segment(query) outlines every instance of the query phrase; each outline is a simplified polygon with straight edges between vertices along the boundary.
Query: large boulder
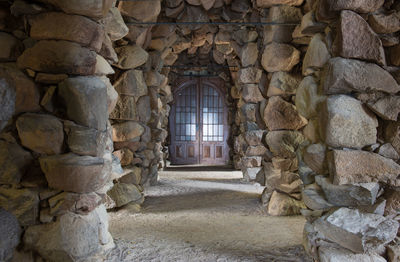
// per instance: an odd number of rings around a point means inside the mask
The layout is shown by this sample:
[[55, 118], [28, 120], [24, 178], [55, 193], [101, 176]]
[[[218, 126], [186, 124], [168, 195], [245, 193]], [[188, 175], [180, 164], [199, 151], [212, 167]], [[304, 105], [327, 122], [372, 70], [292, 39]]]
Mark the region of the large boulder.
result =
[[318, 115], [321, 103], [321, 102], [325, 100], [326, 98], [319, 89], [319, 87], [314, 77], [310, 76], [306, 76], [300, 83], [297, 89], [295, 100], [295, 105], [298, 112], [304, 117], [308, 119], [314, 118]]
[[21, 148], [18, 144], [10, 143], [0, 140], [0, 184], [18, 184], [25, 173], [28, 169], [33, 163], [33, 159], [31, 153]]
[[360, 149], [368, 145], [376, 143], [378, 122], [375, 116], [364, 108], [361, 102], [349, 96], [343, 95], [336, 95], [328, 97], [324, 104], [320, 117], [322, 135], [326, 144], [333, 147], [355, 148]]
[[[40, 101], [40, 93], [38, 88], [33, 80], [18, 69], [15, 63], [4, 63], [0, 65], [0, 78], [2, 82], [1, 85], [5, 87], [5, 89], [1, 88], [0, 92], [4, 92], [3, 90], [9, 90], [5, 92], [9, 93], [11, 93], [3, 98], [8, 98], [11, 100], [5, 99], [0, 102], [1, 106], [12, 106], [7, 103], [13, 103], [13, 98], [15, 101], [15, 114], [23, 112], [35, 112], [40, 110], [39, 99]], [[11, 114], [10, 108], [0, 113], [5, 115], [0, 119], [2, 122], [4, 117]], [[11, 89], [16, 89], [12, 92]], [[14, 92], [16, 94], [10, 94]]]
[[260, 82], [262, 75], [262, 70], [259, 69], [255, 67], [250, 67], [246, 68], [243, 68], [238, 71], [238, 77], [239, 83], [246, 84], [256, 84]]
[[268, 11], [267, 22], [280, 23], [297, 23], [301, 21], [302, 19], [302, 13], [300, 8], [295, 7], [287, 5], [275, 5], [268, 9]]
[[380, 117], [385, 120], [397, 121], [399, 113], [400, 113], [400, 96], [389, 96], [382, 98], [374, 102], [367, 103], [368, 107], [373, 111]]
[[139, 70], [129, 70], [125, 72], [124, 72], [114, 85], [116, 91], [121, 95], [135, 96], [136, 102], [139, 97], [149, 94], [148, 93], [148, 88], [144, 79], [143, 75], [143, 71]]
[[387, 142], [391, 143], [391, 144], [398, 154], [400, 154], [400, 123], [391, 121], [385, 127], [384, 133], [384, 137], [386, 141]]
[[16, 126], [18, 131], [18, 134], [21, 140], [22, 145], [38, 153], [43, 154], [51, 155], [56, 154], [60, 154], [62, 150], [64, 139], [63, 125], [59, 119], [50, 115], [27, 113], [19, 117], [16, 122]]
[[110, 114], [109, 117], [110, 119], [125, 120], [138, 120], [138, 112], [137, 108], [138, 108], [137, 98], [133, 97], [134, 96], [119, 95], [118, 98], [116, 105], [114, 109]]
[[284, 72], [275, 72], [274, 74], [273, 72], [271, 79], [269, 83], [267, 94], [268, 97], [279, 95], [294, 95], [296, 94], [296, 90], [299, 84], [301, 79], [298, 77], [294, 75]]
[[0, 225], [0, 261], [8, 261], [12, 258], [14, 250], [20, 242], [20, 236], [22, 232], [18, 221], [15, 216], [1, 208], [0, 209], [0, 221], [2, 222]]
[[268, 206], [267, 211], [269, 215], [276, 216], [285, 216], [300, 215], [300, 210], [306, 207], [303, 202], [290, 197], [290, 196], [283, 193], [280, 193], [276, 191], [274, 191], [271, 196]]
[[318, 250], [319, 258], [321, 262], [338, 262], [342, 261], [351, 262], [386, 262], [387, 260], [381, 256], [378, 255], [374, 253], [362, 254], [364, 253], [355, 253], [347, 249], [343, 248], [336, 247], [330, 246], [322, 246], [318, 248]]
[[335, 41], [335, 51], [341, 56], [347, 58], [352, 58], [376, 62], [381, 65], [386, 65], [385, 54], [382, 43], [378, 35], [371, 29], [366, 21], [359, 15], [351, 11], [344, 10], [342, 11], [337, 35]]
[[303, 2], [303, 0], [257, 0], [256, 3], [257, 7], [266, 8], [273, 7], [271, 6], [277, 5], [281, 5], [279, 4], [286, 5], [298, 6], [301, 5]]
[[361, 183], [380, 182], [395, 186], [400, 186], [400, 181], [398, 177], [400, 173], [400, 165], [392, 160], [371, 152], [355, 150], [346, 151], [340, 150], [334, 150], [328, 153], [328, 163], [331, 176], [333, 176], [333, 182], [337, 185], [342, 185], [354, 183]]
[[28, 248], [36, 250], [44, 259], [51, 261], [63, 261], [67, 262], [78, 261], [84, 261], [98, 252], [107, 247], [113, 247], [113, 241], [108, 229], [108, 215], [103, 204], [87, 215], [80, 215], [70, 212], [60, 216], [56, 222], [48, 224], [29, 227], [26, 231], [23, 239], [24, 243]]
[[307, 120], [298, 113], [294, 105], [285, 101], [278, 96], [275, 96], [270, 98], [264, 112], [264, 120], [266, 125], [270, 131], [278, 130], [282, 129], [295, 130], [299, 130], [307, 124]]
[[373, 12], [377, 10], [383, 5], [384, 1], [385, 0], [329, 0], [330, 7], [331, 11], [351, 10], [358, 13], [368, 13]]
[[290, 45], [286, 44], [275, 43], [271, 43], [265, 47], [262, 57], [261, 63], [264, 69], [268, 72], [274, 72], [283, 71], [287, 72], [292, 70], [293, 67], [299, 63], [300, 59], [300, 53], [297, 49]]
[[255, 64], [258, 58], [258, 48], [256, 43], [248, 43], [241, 49], [240, 53], [241, 61], [243, 67], [251, 66]]
[[0, 187], [0, 206], [6, 210], [14, 215], [18, 220], [20, 225], [24, 227], [36, 224], [38, 223], [39, 209], [39, 196], [37, 192], [27, 189], [19, 189]]
[[104, 24], [105, 30], [108, 35], [109, 36], [111, 41], [116, 41], [121, 39], [126, 36], [129, 32], [129, 29], [125, 23], [119, 10], [117, 7], [112, 7], [107, 15], [104, 19]]
[[301, 132], [295, 131], [270, 131], [266, 136], [265, 140], [270, 150], [274, 156], [278, 156], [288, 158], [292, 158], [296, 157], [296, 152], [300, 145], [304, 143], [305, 139]]
[[107, 183], [111, 173], [111, 163], [106, 162], [103, 158], [87, 156], [79, 156], [69, 152], [68, 154], [44, 157], [39, 158], [41, 169], [45, 174], [49, 187], [56, 189], [79, 193], [88, 193], [93, 192], [103, 187]]
[[113, 129], [113, 141], [116, 142], [123, 142], [138, 138], [145, 132], [144, 127], [137, 122], [132, 121], [128, 121], [126, 122], [114, 124], [112, 127]]
[[15, 111], [15, 107], [16, 97], [15, 87], [10, 82], [5, 79], [0, 78], [0, 96], [2, 99], [0, 102], [0, 133], [4, 127], [8, 124], [8, 122], [12, 117]]
[[64, 121], [64, 129], [67, 136], [67, 143], [70, 150], [74, 153], [80, 155], [98, 156], [99, 157], [103, 156], [107, 145], [107, 140], [112, 138], [108, 135], [108, 131], [104, 132], [78, 125], [75, 124], [71, 121]]
[[312, 38], [310, 43], [303, 61], [302, 70], [303, 75], [309, 75], [313, 73], [323, 67], [330, 58], [330, 54], [328, 50], [324, 41], [324, 37], [320, 34], [316, 34]]
[[116, 183], [111, 190], [108, 191], [107, 194], [115, 203], [117, 207], [121, 207], [128, 204], [132, 202], [142, 202], [143, 198], [143, 197], [142, 193], [138, 190], [137, 186], [133, 184], [120, 183]]
[[380, 34], [389, 34], [394, 33], [398, 31], [400, 31], [400, 25], [399, 12], [394, 12], [390, 14], [371, 14], [368, 18], [368, 22], [373, 30], [377, 33]]
[[315, 179], [316, 182], [322, 189], [326, 198], [332, 205], [345, 207], [348, 206], [354, 207], [371, 205], [375, 204], [377, 198], [380, 190], [380, 187], [378, 183], [361, 183], [350, 185], [335, 185], [329, 180], [331, 179], [321, 176], [316, 176]]
[[100, 1], [94, 0], [71, 0], [67, 2], [63, 0], [38, 0], [42, 2], [51, 4], [62, 10], [64, 12], [70, 14], [74, 14], [96, 18], [102, 18], [108, 13], [109, 9], [113, 6], [114, 2], [113, 0], [104, 0]]
[[386, 218], [383, 216], [375, 214], [363, 213], [355, 209], [341, 208], [322, 217], [314, 222], [314, 227], [324, 238], [352, 251], [358, 253], [363, 253], [369, 251], [376, 251], [384, 245], [390, 242], [396, 237], [399, 224], [397, 221]]
[[246, 84], [242, 86], [242, 96], [245, 102], [248, 103], [257, 103], [263, 100], [264, 100], [264, 98], [257, 84]]
[[139, 46], [135, 45], [127, 45], [129, 46], [124, 46], [116, 48], [115, 50], [118, 55], [118, 59], [119, 59], [118, 63], [114, 64], [114, 66], [118, 67], [118, 68], [127, 70], [129, 69], [133, 69], [142, 65], [145, 64], [149, 56], [149, 54], [143, 49]]
[[357, 60], [347, 59], [337, 57], [329, 60], [324, 69], [322, 83], [325, 94], [345, 94], [353, 92], [381, 91], [390, 94], [394, 94], [400, 91], [400, 87], [390, 73], [375, 64], [362, 62]]
[[33, 47], [26, 49], [22, 55], [17, 60], [18, 67], [22, 69], [30, 69], [36, 71], [55, 74], [63, 74], [63, 73], [75, 75], [94, 75], [96, 68], [96, 53], [87, 48], [81, 47], [79, 44], [67, 41], [42, 40], [36, 43]]
[[322, 144], [312, 144], [306, 148], [303, 153], [303, 159], [305, 163], [306, 164], [315, 172], [319, 174], [326, 174], [328, 170], [328, 168], [326, 158], [326, 146]]
[[98, 52], [100, 51], [104, 38], [104, 31], [101, 25], [86, 17], [78, 15], [70, 15], [60, 12], [50, 12], [46, 13], [43, 13], [33, 17], [29, 21], [31, 26], [30, 35], [33, 39], [40, 40], [44, 40], [48, 39], [55, 40], [62, 40], [75, 42], [83, 46], [88, 47]]
[[79, 77], [69, 78], [59, 84], [59, 95], [64, 100], [67, 110], [67, 114], [68, 118], [84, 126], [102, 131], [106, 129], [108, 118], [107, 93], [107, 88], [104, 82], [99, 77], [85, 77], [81, 76]]
[[146, 22], [155, 21], [156, 19], [160, 13], [161, 9], [161, 5], [160, 0], [155, 0], [157, 1], [123, 1], [119, 3], [118, 7], [122, 15], [134, 18], [135, 19], [142, 22]]

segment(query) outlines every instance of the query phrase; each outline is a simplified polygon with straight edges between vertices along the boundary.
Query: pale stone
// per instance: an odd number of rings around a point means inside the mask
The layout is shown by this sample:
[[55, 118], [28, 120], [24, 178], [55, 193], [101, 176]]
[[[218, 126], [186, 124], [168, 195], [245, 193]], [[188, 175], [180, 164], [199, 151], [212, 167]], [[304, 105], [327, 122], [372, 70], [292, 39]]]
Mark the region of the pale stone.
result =
[[376, 143], [378, 122], [375, 116], [364, 108], [361, 102], [349, 96], [343, 95], [335, 95], [329, 97], [324, 104], [320, 117], [321, 125], [321, 132], [326, 144], [332, 147], [340, 147], [361, 149], [365, 146]]
[[296, 200], [285, 194], [280, 193], [274, 190], [269, 201], [267, 212], [271, 215], [274, 216], [284, 216], [299, 215], [300, 213], [300, 209], [305, 208], [305, 206], [302, 201], [300, 201]]
[[319, 174], [326, 174], [328, 170], [328, 168], [326, 158], [326, 146], [322, 144], [312, 144], [305, 149], [303, 153], [303, 159], [306, 164], [314, 171]]
[[18, 67], [24, 69], [30, 69], [41, 72], [57, 74], [63, 73], [75, 75], [91, 75], [95, 73], [96, 59], [96, 53], [86, 48], [80, 46], [79, 44], [67, 41], [42, 40], [37, 43], [31, 48], [26, 49], [22, 55], [17, 60]]
[[88, 0], [71, 0], [67, 2], [63, 0], [39, 0], [42, 2], [48, 3], [53, 5], [57, 7], [66, 13], [72, 14], [76, 14], [95, 18], [99, 18], [103, 17], [108, 13], [109, 9], [113, 6], [114, 2], [113, 0], [104, 0], [100, 1]]
[[65, 192], [56, 195], [48, 199], [49, 205], [48, 215], [53, 216], [60, 216], [65, 214], [69, 212], [74, 212], [72, 213], [83, 215], [87, 215], [101, 205], [103, 201], [103, 197], [95, 193], [81, 194]]
[[70, 15], [60, 12], [49, 12], [47, 13], [42, 13], [29, 19], [29, 22], [31, 26], [30, 35], [33, 39], [40, 40], [62, 40], [76, 42], [82, 46], [91, 48], [98, 53], [101, 49], [104, 37], [104, 31], [101, 25], [86, 17], [78, 15]]
[[283, 43], [289, 43], [293, 40], [292, 33], [294, 29], [294, 26], [282, 25], [266, 25], [265, 27], [264, 25], [263, 38], [264, 44], [268, 44], [272, 42]]
[[327, 98], [322, 95], [316, 82], [314, 77], [308, 76], [302, 80], [297, 89], [295, 100], [296, 109], [301, 115], [308, 119], [314, 118], [318, 115], [319, 111], [319, 107], [321, 103]]
[[142, 22], [147, 22], [154, 21], [157, 17], [159, 14], [161, 10], [161, 4], [159, 0], [155, 0], [157, 1], [144, 1], [140, 2], [128, 1], [120, 2], [118, 6], [119, 10], [120, 10], [122, 15], [134, 18], [135, 19]]
[[385, 0], [330, 0], [330, 7], [332, 11], [351, 10], [358, 13], [368, 13], [373, 12], [377, 10], [383, 5], [384, 1]]
[[324, 42], [324, 37], [320, 34], [316, 34], [311, 40], [310, 44], [308, 48], [305, 56], [303, 61], [302, 70], [303, 75], [309, 75], [313, 73], [313, 72], [322, 68], [330, 58], [330, 54]]
[[345, 262], [343, 261], [350, 262], [386, 262], [386, 259], [378, 255], [373, 253], [371, 254], [360, 254], [354, 253], [347, 249], [334, 247], [322, 246], [323, 247], [319, 247], [318, 251], [319, 257], [321, 262]]
[[268, 146], [270, 150], [274, 155], [274, 156], [278, 156], [288, 158], [292, 158], [296, 157], [296, 152], [299, 147], [305, 140], [305, 139], [301, 133], [297, 131], [272, 131], [267, 134], [265, 139]]
[[261, 62], [264, 69], [268, 72], [273, 72], [284, 71], [286, 72], [291, 71], [293, 67], [299, 63], [300, 59], [300, 53], [297, 49], [290, 45], [277, 43], [271, 43], [265, 47], [262, 57], [262, 61]]
[[55, 117], [50, 115], [38, 114], [27, 113], [19, 117], [16, 122], [16, 126], [18, 131], [18, 134], [21, 140], [22, 145], [38, 153], [50, 155], [57, 154], [61, 154], [64, 140], [63, 126], [60, 120]]
[[387, 200], [384, 212], [385, 216], [398, 216], [400, 213], [400, 191], [397, 191], [392, 189], [388, 189], [387, 191], [386, 189], [385, 197]]
[[119, 60], [118, 63], [117, 63], [113, 65], [121, 69], [133, 69], [142, 65], [146, 62], [149, 56], [149, 54], [143, 49], [140, 46], [134, 45], [133, 46], [129, 45], [130, 46], [125, 46], [116, 48], [115, 50], [118, 55]]
[[252, 84], [247, 84], [242, 86], [242, 96], [245, 102], [250, 103], [257, 103], [263, 100], [264, 100], [264, 98], [261, 93], [259, 89], [258, 85]]
[[321, 176], [316, 176], [315, 179], [316, 183], [321, 187], [327, 200], [333, 205], [338, 206], [350, 206], [355, 207], [368, 205], [369, 206], [375, 204], [377, 198], [380, 190], [380, 187], [378, 183], [361, 183], [350, 185], [334, 185], [328, 178]]
[[118, 98], [116, 105], [114, 109], [110, 114], [109, 118], [111, 119], [124, 120], [138, 120], [137, 100], [134, 96], [119, 95]]
[[287, 5], [275, 5], [270, 7], [269, 9], [267, 19], [268, 22], [279, 23], [298, 23], [301, 21], [302, 17], [302, 13], [300, 8], [295, 7]]
[[304, 187], [302, 191], [302, 199], [304, 203], [309, 209], [314, 210], [321, 210], [326, 211], [330, 209], [333, 205], [328, 202], [327, 201], [324, 196], [324, 194], [319, 186], [315, 184], [311, 184]]
[[375, 102], [367, 103], [368, 107], [373, 111], [380, 117], [385, 120], [388, 120], [397, 121], [399, 113], [400, 113], [400, 96], [387, 96]]
[[392, 94], [396, 93], [400, 91], [400, 87], [390, 73], [375, 64], [349, 59], [345, 59], [337, 57], [329, 60], [329, 61], [325, 67], [322, 81], [325, 93], [329, 94], [350, 93], [354, 91], [358, 92], [377, 91], [381, 91]]
[[328, 153], [328, 161], [330, 173], [333, 178], [334, 184], [340, 185], [352, 183], [361, 183], [380, 182], [395, 186], [399, 186], [400, 182], [398, 178], [400, 167], [397, 163], [390, 159], [381, 156], [377, 154], [365, 151], [353, 150], [350, 151], [334, 150]]
[[395, 160], [395, 161], [400, 159], [400, 156], [395, 149], [390, 143], [386, 143], [379, 147], [379, 148], [376, 152], [381, 155], [387, 158], [389, 158]]
[[255, 67], [249, 67], [247, 68], [243, 68], [238, 71], [239, 82], [245, 84], [256, 84], [260, 81], [262, 74], [262, 70], [259, 69]]
[[270, 81], [267, 93], [268, 97], [279, 95], [292, 95], [296, 94], [296, 90], [300, 82], [300, 81], [299, 77], [293, 75], [285, 72], [274, 72]]
[[324, 216], [317, 220], [314, 224], [315, 229], [326, 239], [336, 243], [345, 248], [357, 253], [363, 253], [369, 251], [375, 251], [381, 246], [390, 242], [395, 238], [400, 224], [394, 220], [388, 219], [381, 215], [364, 213], [360, 212], [357, 209], [341, 208], [332, 213]]
[[299, 29], [301, 33], [302, 34], [306, 36], [312, 36], [318, 33], [322, 33], [326, 27], [327, 25], [323, 23], [317, 22], [315, 16], [314, 11], [310, 11], [304, 15], [301, 21], [301, 24]]
[[275, 96], [270, 98], [264, 112], [264, 119], [265, 123], [270, 131], [282, 129], [297, 130], [303, 128], [307, 124], [307, 120], [299, 114], [296, 110], [295, 106], [285, 101], [277, 96]]
[[107, 192], [108, 196], [115, 202], [116, 206], [117, 207], [121, 207], [128, 204], [132, 202], [141, 202], [143, 196], [142, 194], [135, 185], [131, 184], [120, 183], [116, 183], [111, 190]]
[[380, 34], [389, 34], [394, 33], [398, 31], [400, 31], [400, 13], [398, 12], [394, 12], [392, 13], [387, 15], [383, 14], [371, 14], [368, 18], [368, 22], [373, 30], [377, 33]]
[[264, 8], [268, 8], [274, 5], [278, 5], [280, 4], [297, 6], [301, 5], [303, 2], [303, 0], [257, 0], [256, 3], [258, 7]]
[[400, 123], [398, 122], [389, 122], [385, 128], [384, 133], [385, 141], [391, 143], [391, 144], [397, 152], [398, 153], [400, 154]]
[[124, 95], [135, 96], [136, 100], [140, 97], [144, 95], [147, 95], [148, 91], [148, 89], [143, 76], [143, 72], [139, 70], [131, 70], [124, 72], [114, 85], [115, 89], [119, 94]]
[[121, 39], [127, 35], [129, 31], [129, 30], [124, 21], [118, 8], [116, 7], [112, 7], [107, 15], [105, 19], [105, 30], [109, 36], [112, 41], [116, 41]]
[[129, 121], [125, 122], [116, 124], [113, 125], [113, 141], [116, 142], [122, 142], [131, 140], [140, 137], [144, 132], [144, 127], [138, 123], [133, 121]]
[[243, 178], [244, 176], [245, 181], [250, 182], [256, 181], [257, 175], [258, 173], [262, 171], [262, 167], [255, 167], [251, 168], [245, 168], [243, 174]]
[[103, 187], [110, 177], [111, 169], [110, 164], [106, 162], [103, 158], [87, 156], [79, 156], [69, 152], [68, 154], [44, 157], [39, 158], [41, 168], [45, 174], [49, 187], [66, 191], [81, 193], [87, 193], [95, 191]]
[[105, 59], [105, 58], [100, 55], [97, 55], [96, 58], [96, 63], [95, 70], [94, 74], [99, 76], [103, 76], [108, 75], [116, 73], [115, 72], [109, 63]]
[[78, 76], [80, 77], [69, 78], [59, 84], [59, 94], [61, 98], [63, 98], [66, 104], [67, 112], [67, 116], [72, 120], [79, 124], [102, 131], [106, 129], [108, 117], [107, 94], [107, 88], [104, 82], [99, 77], [86, 77]]
[[241, 49], [241, 53], [240, 54], [242, 66], [245, 67], [251, 66], [255, 64], [258, 58], [258, 48], [256, 43], [248, 43]]
[[379, 36], [371, 29], [366, 21], [359, 15], [351, 11], [345, 10], [341, 12], [341, 17], [339, 25], [338, 34], [335, 40], [335, 44], [336, 52], [341, 56], [347, 58], [352, 58], [376, 62], [381, 65], [386, 65], [385, 53]]
[[3, 221], [0, 225], [0, 261], [10, 261], [13, 256], [13, 252], [14, 250], [20, 242], [20, 236], [22, 231], [18, 222], [15, 216], [1, 208], [0, 209], [0, 221]]

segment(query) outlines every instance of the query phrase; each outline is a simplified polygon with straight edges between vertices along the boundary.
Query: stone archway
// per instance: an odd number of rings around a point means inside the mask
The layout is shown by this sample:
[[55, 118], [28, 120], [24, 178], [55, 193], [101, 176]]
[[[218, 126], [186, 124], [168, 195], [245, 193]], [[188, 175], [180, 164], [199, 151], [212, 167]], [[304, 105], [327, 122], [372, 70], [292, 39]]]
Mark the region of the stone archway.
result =
[[[142, 188], [156, 182], [167, 134], [168, 117], [172, 95], [168, 82], [169, 72], [181, 53], [201, 59], [211, 52], [215, 63], [231, 66], [230, 76], [234, 83], [231, 93], [237, 108], [235, 119], [234, 163], [250, 181], [256, 181], [267, 186], [262, 198], [270, 214], [285, 215], [303, 213], [309, 220], [305, 227], [306, 249], [317, 259], [345, 256], [362, 256], [365, 251], [375, 252], [377, 261], [387, 251], [387, 256], [393, 261], [399, 246], [394, 240], [398, 229], [399, 167], [398, 75], [399, 53], [397, 13], [400, 5], [392, 1], [363, 1], [347, 3], [328, 0], [310, 1], [264, 0], [251, 1], [209, 0], [127, 1], [101, 1], [79, 1], [43, 0], [0, 2], [0, 37], [2, 45], [0, 60], [1, 112], [0, 161], [4, 168], [0, 175], [0, 205], [17, 218], [24, 232], [23, 245], [49, 260], [58, 260], [53, 256], [62, 256], [65, 260], [84, 259], [112, 246], [112, 239], [107, 230], [106, 208], [120, 207], [130, 202], [142, 203]], [[354, 237], [360, 244], [356, 246], [342, 239], [342, 235]], [[360, 221], [351, 232], [345, 225], [355, 219]], [[369, 235], [371, 231], [381, 233], [382, 238]], [[17, 237], [22, 230], [15, 226], [13, 232]], [[189, 24], [192, 22], [215, 23], [211, 24]], [[174, 22], [189, 23], [176, 26]], [[259, 27], [247, 23], [257, 22]], [[165, 24], [150, 24], [157, 21]]]

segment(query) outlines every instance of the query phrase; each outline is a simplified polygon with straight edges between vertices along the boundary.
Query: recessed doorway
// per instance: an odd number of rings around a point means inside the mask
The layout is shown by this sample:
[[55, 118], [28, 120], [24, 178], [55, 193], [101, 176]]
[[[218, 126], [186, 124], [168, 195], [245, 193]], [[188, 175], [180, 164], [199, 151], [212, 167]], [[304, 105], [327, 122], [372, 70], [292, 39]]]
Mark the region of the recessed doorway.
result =
[[225, 86], [223, 80], [218, 78], [198, 78], [194, 79], [180, 79], [174, 93], [174, 101], [172, 105], [169, 122], [170, 126], [170, 144], [169, 148], [171, 165], [191, 165], [195, 164], [206, 165], [227, 165], [229, 162], [229, 148], [227, 142], [229, 136], [228, 113], [226, 102], [226, 93], [224, 89]]

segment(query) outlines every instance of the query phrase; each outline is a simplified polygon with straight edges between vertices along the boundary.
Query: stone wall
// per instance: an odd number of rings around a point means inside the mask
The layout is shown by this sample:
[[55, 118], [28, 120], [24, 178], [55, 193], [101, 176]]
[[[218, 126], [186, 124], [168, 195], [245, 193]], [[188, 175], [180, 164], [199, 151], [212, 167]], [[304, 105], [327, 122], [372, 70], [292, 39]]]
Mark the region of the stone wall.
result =
[[[198, 65], [191, 72], [204, 73], [200, 67], [205, 66], [225, 81], [231, 105], [232, 160], [235, 167], [243, 171], [245, 179], [266, 186], [261, 200], [270, 215], [304, 215], [308, 220], [304, 232], [304, 247], [318, 261], [351, 261], [356, 260], [397, 261], [399, 252], [398, 242], [400, 181], [399, 66], [399, 5], [396, 1], [270, 0], [176, 0], [154, 1], [74, 1], [43, 0], [35, 2], [17, 0], [12, 3], [0, 1], [0, 68], [0, 133], [0, 205], [18, 219], [22, 232], [7, 212], [0, 212], [10, 224], [14, 235], [19, 236], [25, 230], [23, 241], [26, 250], [33, 250], [47, 260], [55, 260], [55, 254], [68, 260], [89, 258], [113, 245], [107, 230], [107, 209], [116, 209], [128, 205], [138, 208], [143, 201], [143, 188], [157, 182], [157, 170], [163, 167], [167, 156], [168, 119], [175, 75], [185, 73], [184, 69], [170, 69], [174, 65]], [[269, 22], [281, 25], [227, 24], [206, 24], [174, 25], [167, 22], [233, 22], [250, 23]], [[15, 257], [31, 254], [17, 251]], [[165, 24], [144, 24], [157, 21]], [[11, 245], [18, 243], [16, 236]]]

